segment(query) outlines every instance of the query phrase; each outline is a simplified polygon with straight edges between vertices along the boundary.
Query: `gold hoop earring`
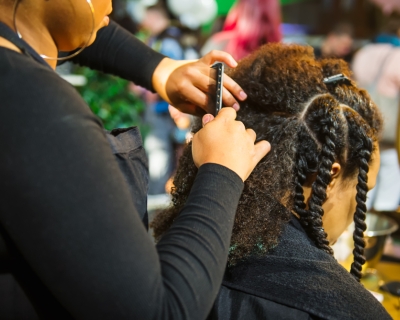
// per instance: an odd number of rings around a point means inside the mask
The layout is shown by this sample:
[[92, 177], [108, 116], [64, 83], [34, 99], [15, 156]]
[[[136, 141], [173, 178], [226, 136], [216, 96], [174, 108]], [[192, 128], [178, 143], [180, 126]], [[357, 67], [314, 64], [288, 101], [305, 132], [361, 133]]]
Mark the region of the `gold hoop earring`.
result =
[[[83, 51], [89, 44], [91, 40], [94, 33], [95, 24], [94, 9], [91, 0], [86, 0], [90, 8], [90, 11], [92, 15], [92, 30], [88, 39], [84, 46], [82, 46], [79, 50], [68, 56], [59, 58], [60, 57], [50, 57], [43, 54], [39, 54], [43, 59], [52, 60], [62, 61], [67, 60], [73, 57], [74, 57]], [[16, 25], [16, 14], [17, 10], [20, 0], [15, 0], [13, 10], [13, 22], [14, 28], [19, 38], [22, 39], [22, 36], [18, 29]]]

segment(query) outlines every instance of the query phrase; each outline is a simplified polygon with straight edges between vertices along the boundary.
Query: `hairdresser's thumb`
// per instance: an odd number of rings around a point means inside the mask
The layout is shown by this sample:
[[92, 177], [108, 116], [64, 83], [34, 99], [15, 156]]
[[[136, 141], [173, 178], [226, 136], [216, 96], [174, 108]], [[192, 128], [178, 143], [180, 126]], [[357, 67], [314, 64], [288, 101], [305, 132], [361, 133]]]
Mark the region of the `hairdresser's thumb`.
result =
[[214, 119], [214, 116], [210, 114], [207, 114], [203, 116], [202, 121], [202, 125], [203, 127], [208, 123]]
[[254, 159], [256, 162], [256, 164], [271, 151], [271, 146], [269, 142], [265, 140], [262, 140], [255, 144], [255, 154]]

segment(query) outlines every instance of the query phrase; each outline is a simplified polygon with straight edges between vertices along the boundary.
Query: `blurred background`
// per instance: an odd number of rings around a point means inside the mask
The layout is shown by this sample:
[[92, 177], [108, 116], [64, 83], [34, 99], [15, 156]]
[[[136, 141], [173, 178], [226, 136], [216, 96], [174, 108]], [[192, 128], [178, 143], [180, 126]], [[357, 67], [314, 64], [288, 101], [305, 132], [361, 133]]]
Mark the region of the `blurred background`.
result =
[[[354, 78], [360, 86], [367, 89], [382, 111], [387, 126], [380, 142], [381, 156], [381, 167], [376, 188], [368, 194], [369, 226], [366, 235], [368, 246], [368, 261], [365, 271], [364, 284], [373, 291], [395, 319], [400, 319], [400, 299], [384, 290], [381, 284], [396, 281], [400, 284], [400, 233], [396, 227], [400, 222], [399, 204], [400, 200], [399, 138], [400, 46], [400, 0], [189, 0], [114, 0], [111, 18], [154, 49], [173, 59], [196, 59], [213, 49], [223, 50], [230, 53], [237, 59], [241, 59], [265, 43], [273, 42], [296, 43], [313, 46], [317, 58], [334, 57], [346, 60], [354, 73]], [[67, 63], [58, 68], [59, 74], [75, 86], [92, 109], [103, 121], [106, 129], [135, 126], [140, 127], [149, 161], [150, 185], [148, 206], [150, 214], [168, 205], [172, 186], [171, 179], [183, 147], [189, 138], [192, 118], [170, 106], [156, 95], [127, 81]], [[351, 226], [335, 246], [336, 257], [344, 266], [349, 267], [352, 248]]]
[[[264, 43], [273, 42], [299, 43], [313, 46], [317, 57], [340, 57], [351, 63], [356, 52], [378, 36], [389, 20], [399, 15], [400, 0], [229, 0], [114, 0], [111, 18], [128, 30], [154, 49], [174, 59], [196, 59], [213, 49], [228, 51], [237, 59], [241, 59]], [[190, 130], [191, 118], [178, 112], [156, 96], [133, 84], [123, 80], [84, 68], [79, 68], [69, 64], [64, 64], [57, 71], [76, 87], [93, 110], [103, 121], [106, 129], [121, 127], [139, 126], [143, 135], [149, 160], [150, 174], [150, 195], [166, 194], [170, 186], [169, 179], [173, 174], [176, 163]]]

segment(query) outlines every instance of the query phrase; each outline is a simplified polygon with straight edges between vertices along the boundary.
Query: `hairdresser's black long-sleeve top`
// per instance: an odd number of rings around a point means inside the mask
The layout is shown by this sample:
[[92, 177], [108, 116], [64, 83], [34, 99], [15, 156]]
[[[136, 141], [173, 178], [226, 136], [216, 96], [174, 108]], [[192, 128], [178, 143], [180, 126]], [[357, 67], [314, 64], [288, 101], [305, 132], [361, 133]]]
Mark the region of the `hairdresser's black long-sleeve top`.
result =
[[151, 49], [127, 31], [116, 24], [115, 22], [111, 21], [109, 26], [100, 30], [97, 35], [96, 41], [84, 50], [78, 55], [71, 60], [74, 62], [107, 73], [113, 74], [125, 79], [129, 80], [148, 89], [152, 90], [152, 75], [156, 67], [165, 56]]
[[[0, 230], [6, 241], [6, 248], [0, 248], [2, 259], [8, 254], [0, 269], [0, 317], [29, 318], [30, 305], [17, 304], [23, 300], [16, 279], [35, 306], [41, 318], [54, 319], [202, 319], [206, 317], [218, 292], [225, 267], [234, 215], [243, 186], [241, 179], [226, 167], [208, 163], [200, 168], [186, 206], [174, 225], [155, 248], [136, 212], [126, 184], [105, 138], [102, 126], [75, 90], [54, 72], [25, 55], [0, 47]], [[80, 62], [129, 78], [146, 87], [151, 88], [151, 74], [162, 57], [132, 39], [115, 25], [111, 25], [108, 30], [101, 32], [94, 46], [99, 54], [90, 61], [83, 61], [88, 55], [82, 57]]]

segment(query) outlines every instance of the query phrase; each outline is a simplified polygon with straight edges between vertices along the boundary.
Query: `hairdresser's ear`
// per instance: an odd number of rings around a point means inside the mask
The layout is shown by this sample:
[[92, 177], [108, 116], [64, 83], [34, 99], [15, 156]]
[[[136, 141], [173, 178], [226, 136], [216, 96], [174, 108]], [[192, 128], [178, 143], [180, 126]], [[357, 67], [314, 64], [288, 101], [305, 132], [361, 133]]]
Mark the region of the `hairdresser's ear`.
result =
[[334, 162], [332, 166], [332, 168], [330, 172], [331, 177], [331, 181], [327, 187], [327, 193], [333, 190], [338, 183], [338, 179], [340, 175], [342, 169], [340, 164], [336, 162]]

